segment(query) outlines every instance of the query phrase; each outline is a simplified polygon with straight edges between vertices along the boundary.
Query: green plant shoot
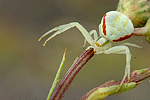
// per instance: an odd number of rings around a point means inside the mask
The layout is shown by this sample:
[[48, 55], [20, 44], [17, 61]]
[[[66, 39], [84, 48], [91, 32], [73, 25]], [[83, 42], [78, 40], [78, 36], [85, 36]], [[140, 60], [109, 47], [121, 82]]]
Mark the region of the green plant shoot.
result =
[[[120, 89], [119, 91], [115, 91], [119, 88], [120, 85], [114, 85], [106, 87], [99, 87], [101, 88], [98, 87], [94, 89], [90, 92], [89, 91], [89, 95], [88, 93], [86, 98], [83, 97], [83, 98], [79, 100], [103, 100], [107, 97], [111, 95], [118, 94], [128, 91], [136, 87], [137, 86], [136, 82], [132, 82], [130, 83], [124, 83]], [[113, 80], [108, 82], [111, 83], [112, 81], [112, 83], [116, 81]]]
[[133, 89], [138, 85], [144, 80], [145, 80], [145, 79], [150, 77], [150, 67], [148, 68], [141, 69], [139, 70], [135, 70], [131, 73], [131, 77], [129, 83], [126, 77], [125, 83], [123, 83], [122, 87], [118, 90], [120, 91], [116, 91], [118, 88], [120, 84], [121, 80], [119, 81], [112, 80], [104, 83], [104, 84], [97, 87], [88, 92], [88, 93], [81, 98], [79, 99], [82, 100], [103, 100], [107, 97], [113, 95], [119, 94], [125, 92], [126, 92]]
[[61, 63], [57, 72], [54, 80], [51, 88], [49, 92], [46, 100], [50, 100], [50, 98], [56, 86], [58, 81], [59, 81], [60, 74], [63, 67], [65, 60], [66, 50], [66, 48], [64, 53], [63, 56]]

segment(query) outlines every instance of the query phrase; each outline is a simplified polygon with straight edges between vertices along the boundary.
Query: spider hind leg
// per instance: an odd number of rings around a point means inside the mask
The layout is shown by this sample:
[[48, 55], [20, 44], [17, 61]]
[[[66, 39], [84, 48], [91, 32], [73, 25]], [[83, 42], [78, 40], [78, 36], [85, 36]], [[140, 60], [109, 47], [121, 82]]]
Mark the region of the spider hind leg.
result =
[[120, 87], [115, 91], [118, 91], [122, 86], [127, 76], [128, 80], [129, 83], [130, 79], [130, 68], [131, 54], [129, 48], [126, 46], [114, 46], [116, 47], [109, 48], [109, 49], [104, 51], [105, 54], [112, 54], [110, 53], [117, 54], [126, 54], [126, 62], [125, 73], [120, 84]]

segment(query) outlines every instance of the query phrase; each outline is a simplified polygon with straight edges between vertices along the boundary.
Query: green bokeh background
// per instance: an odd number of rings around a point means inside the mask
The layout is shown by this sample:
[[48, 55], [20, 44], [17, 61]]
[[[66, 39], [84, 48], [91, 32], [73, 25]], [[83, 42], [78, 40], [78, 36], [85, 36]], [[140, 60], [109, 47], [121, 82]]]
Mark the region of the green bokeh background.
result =
[[[98, 32], [98, 26], [102, 17], [107, 11], [112, 10], [116, 10], [117, 6], [118, 0], [0, 0], [0, 100], [45, 100], [59, 65], [61, 61], [64, 50], [67, 48], [67, 52], [65, 65], [62, 72], [61, 79], [65, 73], [77, 57], [85, 50], [81, 48], [83, 44], [84, 39], [81, 33], [75, 28], [71, 29], [51, 40], [46, 46], [47, 47], [42, 48], [42, 44], [47, 37], [39, 43], [37, 41], [40, 36], [45, 32], [59, 25], [75, 21], [79, 22], [89, 31], [95, 28]], [[99, 54], [101, 55], [96, 55], [87, 63], [85, 67], [76, 77], [66, 93], [63, 100], [77, 100], [87, 92], [95, 87], [100, 85], [109, 80], [119, 80], [123, 77], [124, 73], [125, 63], [125, 55], [109, 55]], [[137, 44], [144, 47], [144, 49], [141, 49], [130, 47], [131, 52], [133, 56], [136, 56], [136, 59], [133, 58], [131, 62], [131, 70], [144, 68], [146, 67], [150, 67], [150, 44], [147, 43], [144, 37], [133, 36], [126, 41]], [[123, 94], [109, 97], [105, 100], [146, 100], [150, 99], [149, 95], [150, 93], [150, 84], [148, 79], [145, 81], [135, 89]], [[114, 44], [119, 46], [119, 43]]]

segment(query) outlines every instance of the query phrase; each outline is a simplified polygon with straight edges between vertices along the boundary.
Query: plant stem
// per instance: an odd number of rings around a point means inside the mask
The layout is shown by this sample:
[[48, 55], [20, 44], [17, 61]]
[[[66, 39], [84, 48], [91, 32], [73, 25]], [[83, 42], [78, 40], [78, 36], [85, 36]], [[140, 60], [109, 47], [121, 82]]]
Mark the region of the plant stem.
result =
[[111, 95], [118, 94], [129, 91], [129, 90], [133, 89], [138, 85], [144, 80], [149, 77], [150, 77], [150, 67], [148, 68], [142, 69], [133, 71], [131, 74], [130, 80], [128, 83], [128, 78], [126, 78], [126, 79], [123, 84], [123, 85], [120, 89], [119, 91], [116, 91], [120, 85], [120, 84], [122, 80], [118, 81], [112, 80], [105, 83], [104, 84], [97, 87], [93, 89], [81, 98], [79, 99], [82, 100], [103, 100], [107, 97]]
[[61, 81], [57, 88], [52, 97], [52, 100], [60, 100], [62, 99], [64, 94], [73, 80], [74, 78], [83, 67], [94, 55], [94, 53], [93, 48], [89, 48], [89, 49], [84, 51], [72, 65], [67, 72], [64, 77]]
[[63, 59], [62, 60], [59, 68], [56, 75], [51, 88], [49, 92], [46, 100], [50, 100], [50, 98], [56, 86], [60, 76], [61, 71], [63, 67], [65, 60], [66, 48], [65, 51], [63, 55]]

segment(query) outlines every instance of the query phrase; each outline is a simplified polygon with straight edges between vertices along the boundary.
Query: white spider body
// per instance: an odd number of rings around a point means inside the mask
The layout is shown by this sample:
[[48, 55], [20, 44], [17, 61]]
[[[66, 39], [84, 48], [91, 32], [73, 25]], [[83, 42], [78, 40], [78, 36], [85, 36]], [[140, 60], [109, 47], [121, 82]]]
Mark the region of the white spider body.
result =
[[110, 41], [115, 42], [116, 42], [124, 40], [130, 37], [131, 37], [132, 34], [134, 30], [134, 27], [131, 21], [128, 17], [123, 14], [119, 12], [113, 11], [109, 11], [111, 12], [107, 12], [103, 17], [101, 21], [100, 27], [101, 29], [101, 33], [99, 33]]
[[[92, 30], [89, 32], [80, 24], [78, 22], [74, 22], [67, 24], [61, 25], [52, 29], [40, 37], [39, 41], [44, 37], [50, 33], [55, 31], [55, 33], [51, 36], [44, 42], [43, 46], [45, 46], [47, 42], [57, 35], [60, 34], [65, 31], [71, 28], [75, 27], [79, 29], [84, 37], [85, 37], [85, 40], [91, 45], [88, 47], [94, 48], [95, 55], [96, 54], [102, 54], [100, 53], [109, 54], [125, 54], [126, 56], [126, 62], [125, 73], [121, 83], [120, 86], [121, 87], [126, 77], [128, 76], [128, 81], [130, 78], [130, 66], [131, 54], [129, 48], [126, 46], [125, 45], [137, 47], [140, 47], [134, 44], [129, 43], [125, 43], [127, 44], [112, 47], [112, 43], [115, 42], [121, 41], [130, 37], [131, 36], [134, 29], [133, 25], [131, 21], [128, 17], [121, 13], [116, 11], [109, 11], [111, 12], [107, 12], [102, 19], [100, 26], [99, 24], [99, 29], [100, 35], [99, 37], [96, 31], [97, 30]], [[94, 36], [94, 40], [93, 37], [91, 35], [93, 34]]]
[[[106, 38], [102, 37], [100, 38], [99, 38], [95, 40], [93, 45], [89, 46], [90, 49], [90, 47], [94, 48], [95, 55], [96, 54], [104, 53], [102, 52], [106, 50], [111, 47], [112, 47], [112, 43], [107, 40]], [[88, 49], [88, 48], [87, 47], [87, 49]]]

